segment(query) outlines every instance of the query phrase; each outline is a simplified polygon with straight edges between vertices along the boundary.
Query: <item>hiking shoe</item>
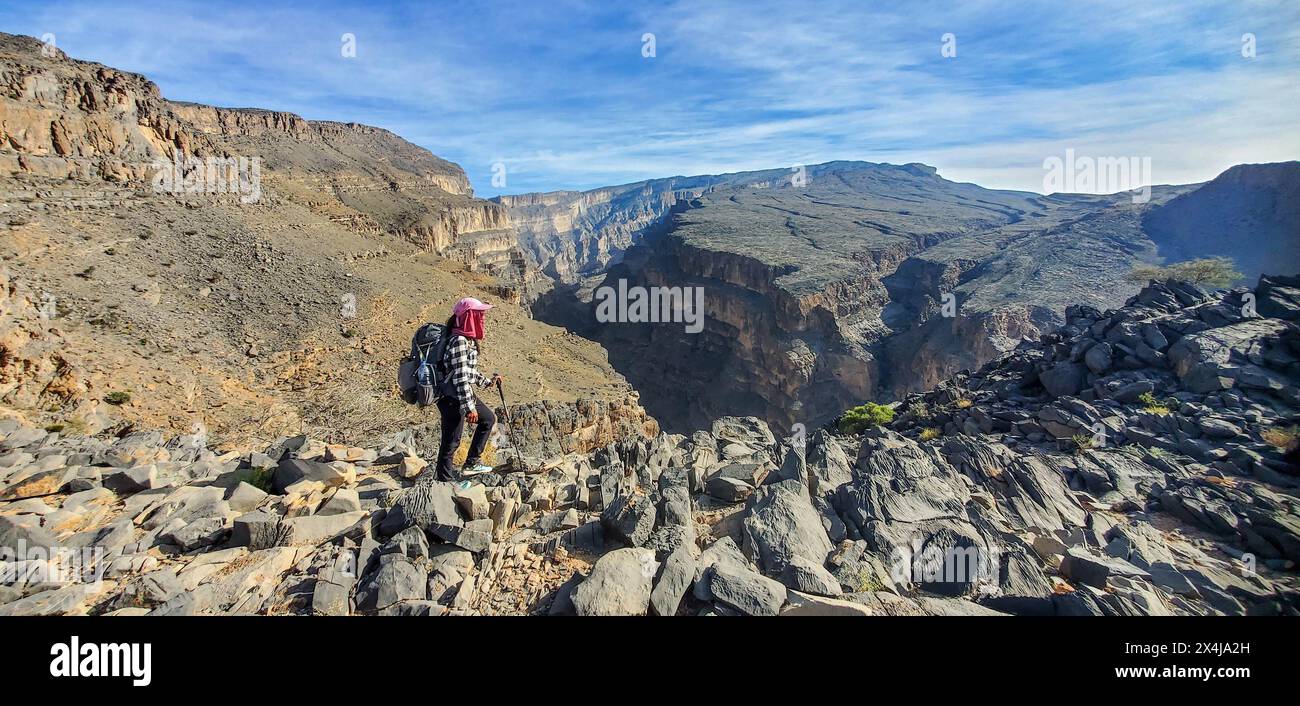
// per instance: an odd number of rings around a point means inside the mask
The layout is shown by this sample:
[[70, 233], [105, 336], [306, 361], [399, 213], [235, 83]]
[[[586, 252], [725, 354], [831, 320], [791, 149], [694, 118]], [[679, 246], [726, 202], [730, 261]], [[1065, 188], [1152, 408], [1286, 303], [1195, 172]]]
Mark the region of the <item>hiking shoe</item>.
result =
[[495, 469], [491, 466], [479, 463], [471, 464], [468, 464], [461, 469], [460, 474], [463, 477], [473, 476], [491, 472]]

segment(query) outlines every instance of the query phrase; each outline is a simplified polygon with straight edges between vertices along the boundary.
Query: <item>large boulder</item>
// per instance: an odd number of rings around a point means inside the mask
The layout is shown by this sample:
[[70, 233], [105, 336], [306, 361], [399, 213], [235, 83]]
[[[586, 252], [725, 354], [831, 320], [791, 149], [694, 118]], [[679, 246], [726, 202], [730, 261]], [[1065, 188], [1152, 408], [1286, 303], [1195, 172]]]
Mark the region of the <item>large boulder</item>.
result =
[[712, 437], [716, 439], [720, 447], [725, 447], [731, 443], [737, 443], [755, 450], [760, 450], [770, 454], [775, 451], [776, 440], [767, 423], [755, 417], [737, 417], [725, 416], [714, 421], [712, 425]]
[[683, 598], [689, 589], [694, 578], [697, 552], [692, 546], [684, 545], [675, 549], [666, 560], [658, 580], [655, 584], [651, 594], [650, 605], [654, 614], [661, 616], [672, 616], [676, 614]]
[[1055, 365], [1039, 374], [1039, 380], [1048, 394], [1053, 397], [1074, 396], [1085, 386], [1087, 370], [1084, 366], [1077, 363], [1064, 362]]
[[427, 474], [414, 486], [405, 490], [380, 523], [380, 532], [388, 537], [408, 527], [416, 526], [436, 536], [440, 529], [448, 527], [457, 528], [463, 526], [463, 521], [457, 509], [455, 498], [455, 483], [434, 481], [432, 474]]
[[654, 502], [650, 497], [636, 493], [627, 493], [616, 497], [612, 503], [601, 513], [601, 524], [608, 536], [615, 537], [629, 546], [639, 547], [645, 545], [654, 531], [657, 512]]
[[742, 480], [730, 477], [726, 477], [719, 474], [711, 477], [705, 484], [705, 490], [709, 496], [718, 500], [731, 503], [740, 502], [752, 495], [754, 486]]
[[742, 551], [730, 537], [725, 537], [716, 541], [701, 553], [695, 564], [695, 573], [693, 587], [693, 594], [697, 599], [705, 601], [714, 599], [709, 589], [713, 570], [720, 566], [737, 570], [752, 571], [752, 566]]
[[427, 572], [403, 554], [395, 553], [380, 555], [378, 567], [357, 590], [356, 599], [357, 610], [370, 611], [382, 610], [402, 601], [411, 600], [424, 600], [427, 596]]
[[777, 616], [786, 600], [786, 587], [778, 582], [752, 571], [724, 566], [714, 566], [711, 575], [709, 589], [715, 600], [728, 607], [750, 616]]
[[1112, 364], [1112, 348], [1110, 344], [1105, 342], [1100, 342], [1089, 348], [1085, 355], [1084, 359], [1085, 363], [1089, 370], [1098, 375], [1103, 375], [1109, 370]]
[[1234, 385], [1237, 372], [1252, 347], [1253, 342], [1281, 335], [1294, 325], [1278, 319], [1252, 318], [1233, 324], [1186, 335], [1171, 346], [1167, 354], [1184, 388], [1192, 392], [1207, 393], [1230, 388]]
[[330, 463], [294, 458], [285, 458], [280, 461], [273, 474], [272, 481], [273, 491], [277, 494], [283, 494], [288, 487], [302, 480], [306, 480], [319, 482], [328, 487], [337, 487], [343, 485], [347, 479], [347, 473], [339, 467]]
[[824, 498], [830, 498], [840, 486], [852, 481], [852, 462], [833, 436], [824, 430], [819, 430], [811, 437], [807, 454], [807, 465], [811, 492]]
[[937, 465], [933, 455], [912, 441], [887, 430], [876, 428], [865, 433], [859, 455], [858, 472], [854, 481], [839, 488], [833, 503], [842, 518], [852, 522], [860, 533], [874, 520], [889, 523], [910, 523], [964, 515], [970, 492], [951, 467]]
[[802, 557], [797, 556], [792, 558], [783, 571], [779, 578], [782, 583], [791, 589], [804, 593], [832, 597], [841, 595], [842, 591], [839, 581], [821, 564], [812, 562]]
[[1102, 589], [1107, 588], [1107, 579], [1113, 576], [1150, 578], [1150, 574], [1126, 561], [1115, 557], [1100, 556], [1080, 547], [1071, 547], [1066, 551], [1060, 566], [1061, 573], [1068, 579]]
[[1282, 319], [1300, 323], [1300, 276], [1262, 275], [1255, 289], [1257, 297], [1257, 313], [1261, 316]]
[[572, 600], [576, 613], [581, 616], [645, 615], [650, 603], [652, 584], [658, 565], [651, 550], [635, 547], [629, 547], [608, 552], [597, 561], [588, 577], [573, 591]]
[[824, 562], [832, 547], [820, 514], [812, 503], [805, 485], [797, 480], [787, 480], [760, 488], [756, 493], [754, 503], [743, 523], [744, 548], [748, 556], [766, 573], [773, 576], [779, 575], [794, 557], [801, 557], [818, 566]]
[[25, 522], [13, 516], [0, 515], [0, 551], [7, 550], [16, 554], [19, 550], [20, 546], [28, 550], [35, 549], [47, 550], [58, 548], [59, 542], [36, 522]]
[[318, 545], [341, 534], [368, 516], [367, 512], [358, 510], [339, 514], [301, 516], [283, 519], [280, 524], [280, 544], [287, 546], [292, 545]]

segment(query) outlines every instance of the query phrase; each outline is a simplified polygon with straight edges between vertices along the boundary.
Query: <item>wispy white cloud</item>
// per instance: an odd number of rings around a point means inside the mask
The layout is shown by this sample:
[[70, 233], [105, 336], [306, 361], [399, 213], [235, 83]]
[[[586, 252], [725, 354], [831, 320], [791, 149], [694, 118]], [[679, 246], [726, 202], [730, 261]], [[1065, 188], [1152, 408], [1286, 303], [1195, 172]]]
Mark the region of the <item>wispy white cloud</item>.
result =
[[[488, 193], [493, 162], [507, 163], [507, 192], [596, 186], [658, 176], [756, 169], [841, 159], [931, 163], [947, 177], [1007, 188], [1041, 189], [1043, 158], [1073, 148], [1081, 154], [1151, 157], [1156, 182], [1206, 180], [1233, 163], [1300, 159], [1300, 122], [1294, 117], [1300, 84], [1300, 5], [1291, 0], [1049, 3], [996, 1], [879, 3], [829, 2], [805, 6], [759, 1], [641, 3], [624, 9], [593, 1], [387, 5], [382, 9], [349, 3], [270, 6], [259, 3], [148, 5], [53, 1], [32, 11], [0, 10], [5, 29], [33, 34], [54, 31], [70, 54], [149, 74], [171, 98], [295, 111], [308, 117], [376, 123], [463, 165], [480, 191]], [[343, 32], [357, 35], [357, 59], [338, 55]], [[648, 60], [639, 54], [644, 31], [656, 34], [657, 56]], [[1241, 57], [1241, 35], [1255, 32], [1259, 56]], [[957, 57], [940, 56], [941, 35], [957, 35]]]

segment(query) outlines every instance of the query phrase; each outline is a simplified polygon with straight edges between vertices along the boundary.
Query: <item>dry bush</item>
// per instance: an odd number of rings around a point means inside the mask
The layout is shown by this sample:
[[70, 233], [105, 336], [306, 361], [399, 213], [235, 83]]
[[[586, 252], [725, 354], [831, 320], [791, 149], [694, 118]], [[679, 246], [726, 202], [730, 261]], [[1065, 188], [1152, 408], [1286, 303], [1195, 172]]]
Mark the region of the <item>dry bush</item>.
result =
[[1225, 257], [1214, 257], [1184, 261], [1164, 266], [1148, 265], [1141, 265], [1134, 268], [1126, 278], [1130, 281], [1144, 285], [1150, 281], [1178, 280], [1214, 288], [1227, 288], [1244, 276], [1236, 270], [1232, 259]]
[[1288, 451], [1296, 448], [1300, 441], [1300, 427], [1293, 426], [1287, 427], [1281, 427], [1273, 426], [1260, 431], [1260, 436], [1263, 441], [1282, 451]]

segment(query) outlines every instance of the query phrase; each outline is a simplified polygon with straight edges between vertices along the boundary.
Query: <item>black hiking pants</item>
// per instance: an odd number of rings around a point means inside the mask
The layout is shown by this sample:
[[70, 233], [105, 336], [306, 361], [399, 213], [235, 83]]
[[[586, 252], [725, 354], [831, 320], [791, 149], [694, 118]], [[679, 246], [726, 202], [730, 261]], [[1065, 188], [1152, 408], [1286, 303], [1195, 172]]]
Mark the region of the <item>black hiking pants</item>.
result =
[[[437, 403], [441, 419], [441, 441], [437, 461], [437, 480], [448, 481], [457, 479], [458, 474], [454, 466], [453, 457], [459, 446], [465, 419], [460, 410], [459, 400], [448, 394], [440, 398]], [[466, 459], [465, 465], [476, 464], [480, 459], [496, 420], [493, 411], [475, 395], [475, 404], [479, 419], [475, 427]]]

